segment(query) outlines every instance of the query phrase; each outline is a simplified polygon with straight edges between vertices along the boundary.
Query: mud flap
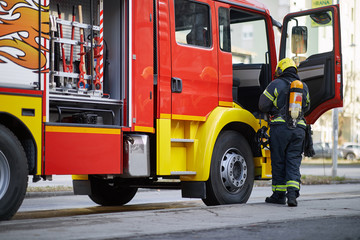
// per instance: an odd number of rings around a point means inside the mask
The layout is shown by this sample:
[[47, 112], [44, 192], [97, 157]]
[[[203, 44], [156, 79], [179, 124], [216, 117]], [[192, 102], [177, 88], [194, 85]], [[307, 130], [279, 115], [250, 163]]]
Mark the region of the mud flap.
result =
[[182, 197], [185, 198], [200, 198], [205, 199], [206, 197], [206, 184], [205, 182], [201, 182], [195, 181], [197, 182], [181, 182]]
[[73, 180], [73, 187], [74, 195], [91, 195], [92, 193], [91, 188], [91, 184], [89, 180]]

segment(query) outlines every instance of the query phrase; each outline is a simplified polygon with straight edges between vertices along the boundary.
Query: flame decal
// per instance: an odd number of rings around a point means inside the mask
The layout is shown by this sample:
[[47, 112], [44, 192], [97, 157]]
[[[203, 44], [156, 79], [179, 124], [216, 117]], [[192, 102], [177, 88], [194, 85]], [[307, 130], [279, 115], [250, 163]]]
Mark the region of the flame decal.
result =
[[[9, 0], [5, 1], [0, 1], [0, 56], [21, 66], [28, 69], [35, 70], [39, 70], [39, 42], [41, 50], [40, 59], [40, 70], [43, 72], [47, 72], [46, 65], [46, 54], [49, 50], [43, 45], [42, 40], [46, 43], [49, 38], [49, 6], [40, 5], [33, 0]], [[40, 32], [39, 23], [39, 7], [41, 12], [41, 39], [39, 39]], [[0, 64], [5, 62], [6, 60], [0, 58]]]

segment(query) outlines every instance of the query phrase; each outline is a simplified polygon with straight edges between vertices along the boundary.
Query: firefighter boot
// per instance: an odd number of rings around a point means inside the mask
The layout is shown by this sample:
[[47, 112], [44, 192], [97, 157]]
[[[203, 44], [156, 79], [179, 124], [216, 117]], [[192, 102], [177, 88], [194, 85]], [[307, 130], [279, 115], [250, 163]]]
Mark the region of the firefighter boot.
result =
[[296, 201], [297, 196], [295, 195], [298, 195], [294, 192], [288, 192], [287, 195], [287, 203], [289, 207], [297, 207], [297, 199]]
[[271, 196], [266, 198], [265, 201], [266, 203], [281, 204], [285, 204], [286, 202], [285, 196], [285, 192], [274, 191], [272, 195]]

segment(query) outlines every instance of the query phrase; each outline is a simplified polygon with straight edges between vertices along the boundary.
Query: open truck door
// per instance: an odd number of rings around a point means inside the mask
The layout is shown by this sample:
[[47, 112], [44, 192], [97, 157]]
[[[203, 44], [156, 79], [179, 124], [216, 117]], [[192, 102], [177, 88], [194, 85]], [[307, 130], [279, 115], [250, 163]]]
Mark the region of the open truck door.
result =
[[339, 4], [325, 7], [288, 14], [284, 19], [281, 40], [280, 55], [280, 59], [287, 57], [294, 60], [298, 67], [298, 73], [302, 81], [306, 83], [309, 89], [311, 102], [311, 108], [305, 115], [308, 123], [313, 124], [325, 111], [338, 107], [342, 107], [343, 101], [342, 89], [343, 89], [342, 71], [340, 25], [340, 17]]

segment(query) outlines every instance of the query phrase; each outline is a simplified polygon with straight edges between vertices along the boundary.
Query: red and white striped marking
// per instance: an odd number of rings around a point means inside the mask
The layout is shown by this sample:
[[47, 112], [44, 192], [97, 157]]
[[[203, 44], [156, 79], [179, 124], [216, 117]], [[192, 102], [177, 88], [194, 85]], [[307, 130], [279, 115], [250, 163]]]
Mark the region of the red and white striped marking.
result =
[[103, 82], [103, 52], [104, 48], [103, 41], [103, 0], [101, 0], [100, 3], [100, 37], [99, 41], [100, 47], [100, 78], [101, 88], [102, 90]]

